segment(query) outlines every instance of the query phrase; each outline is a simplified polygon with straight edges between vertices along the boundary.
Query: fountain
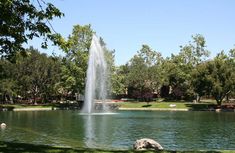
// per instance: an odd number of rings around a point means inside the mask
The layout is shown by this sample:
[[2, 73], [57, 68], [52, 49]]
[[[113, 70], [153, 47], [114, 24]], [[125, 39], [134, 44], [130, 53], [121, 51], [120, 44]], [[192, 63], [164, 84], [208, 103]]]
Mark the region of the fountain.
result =
[[83, 107], [81, 112], [86, 114], [90, 114], [98, 112], [95, 108], [98, 103], [99, 106], [99, 111], [104, 112], [108, 112], [109, 110], [108, 106], [106, 105], [107, 89], [107, 84], [106, 86], [107, 80], [107, 65], [105, 60], [103, 47], [101, 46], [99, 38], [95, 35], [94, 34], [92, 40], [91, 45], [89, 51], [89, 56], [87, 73], [85, 92], [85, 99]]

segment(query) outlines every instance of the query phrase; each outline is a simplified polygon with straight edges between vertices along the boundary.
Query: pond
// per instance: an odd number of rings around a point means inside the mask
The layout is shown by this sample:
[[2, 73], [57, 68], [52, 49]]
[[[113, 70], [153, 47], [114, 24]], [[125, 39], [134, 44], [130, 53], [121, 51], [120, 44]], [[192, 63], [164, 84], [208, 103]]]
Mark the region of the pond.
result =
[[197, 112], [181, 112], [159, 111], [118, 111], [117, 114], [103, 115], [94, 115], [90, 116], [84, 115], [80, 115], [78, 111], [36, 111], [12, 112], [0, 112], [0, 122], [4, 122], [7, 124], [7, 128], [1, 130], [0, 137], [0, 141], [55, 145], [58, 146], [83, 147], [109, 149], [131, 149], [133, 144], [136, 139], [145, 138], [151, 138], [157, 140], [166, 150], [214, 150], [218, 149], [223, 150], [235, 150], [235, 113]]

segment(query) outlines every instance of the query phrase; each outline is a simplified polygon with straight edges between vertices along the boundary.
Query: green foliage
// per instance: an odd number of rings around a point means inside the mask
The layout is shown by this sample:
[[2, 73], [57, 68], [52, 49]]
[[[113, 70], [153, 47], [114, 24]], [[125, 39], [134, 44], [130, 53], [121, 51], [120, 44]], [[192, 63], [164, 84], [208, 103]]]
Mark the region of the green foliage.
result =
[[[205, 96], [213, 96], [220, 106], [224, 98], [235, 95], [235, 49], [230, 49], [228, 56], [223, 52], [217, 55], [214, 59], [206, 61], [209, 53], [206, 49], [206, 41], [202, 35], [195, 35], [187, 45], [181, 46], [179, 54], [169, 57], [163, 58], [160, 53], [152, 49], [148, 45], [144, 45], [137, 53], [127, 64], [115, 67], [114, 58], [115, 50], [109, 50], [101, 37], [100, 42], [105, 52], [105, 57], [107, 62], [108, 72], [107, 80], [112, 80], [108, 87], [108, 94], [119, 97], [128, 94], [127, 96], [137, 98], [146, 101], [151, 100], [154, 94], [162, 93], [164, 86], [165, 98], [192, 100], [197, 95], [198, 97]], [[73, 96], [77, 93], [84, 94], [87, 67], [88, 57], [92, 36], [95, 32], [92, 30], [90, 25], [81, 26], [75, 25], [71, 35], [66, 40], [58, 37], [62, 43], [61, 48], [66, 53], [65, 57], [48, 56], [40, 53], [35, 49], [31, 47], [23, 52], [15, 52], [11, 59], [14, 62], [10, 62], [2, 57], [0, 61], [0, 96], [2, 102], [13, 102], [14, 97], [36, 100], [37, 97], [45, 101], [52, 99], [64, 97], [67, 98]]]
[[60, 10], [50, 3], [46, 3], [42, 0], [33, 1], [27, 0], [1, 0], [0, 3], [0, 11], [1, 9], [0, 18], [0, 56], [6, 56], [10, 57], [14, 55], [17, 51], [24, 51], [22, 44], [27, 42], [36, 37], [40, 37], [44, 39], [41, 45], [43, 48], [47, 48], [47, 41], [48, 39], [52, 40], [55, 44], [62, 44], [62, 37], [58, 34], [54, 32], [53, 34], [54, 29], [53, 28], [49, 21], [56, 17], [62, 17], [64, 14]]
[[61, 79], [59, 83], [57, 85], [60, 91], [60, 93], [62, 93], [66, 95], [70, 93], [70, 94], [79, 93], [84, 93], [87, 65], [89, 50], [92, 38], [93, 33], [94, 33], [90, 25], [81, 26], [79, 25], [75, 25], [73, 29], [72, 34], [69, 36], [67, 41], [65, 42], [66, 46], [65, 48], [62, 48], [66, 54], [66, 56], [63, 60], [63, 64], [61, 68], [62, 73], [61, 74]]
[[[68, 40], [64, 43], [66, 47], [62, 48], [66, 54], [66, 56], [63, 60], [63, 64], [61, 68], [62, 69], [61, 80], [58, 84], [58, 86], [63, 93], [66, 94], [70, 93], [71, 94], [78, 93], [83, 94], [84, 92], [87, 67], [89, 51], [92, 39], [92, 35], [96, 33], [92, 30], [91, 25], [85, 25], [83, 26], [79, 25], [75, 25], [73, 28], [72, 34], [68, 37]], [[114, 61], [114, 54], [115, 50], [111, 51], [107, 49], [105, 43], [102, 38], [100, 38], [100, 42], [102, 47], [103, 47], [106, 60], [107, 64], [108, 74], [108, 80], [110, 79], [114, 80], [113, 71], [115, 70]], [[109, 93], [110, 95], [112, 91], [110, 91], [112, 88], [111, 84], [108, 84]]]
[[128, 66], [126, 65], [121, 65], [123, 66], [115, 67], [115, 71], [114, 69], [111, 82], [112, 84], [112, 91], [113, 95], [125, 95], [126, 93], [126, 89], [128, 85], [127, 84], [127, 75], [126, 75], [128, 72]]
[[54, 95], [55, 91], [54, 90], [54, 85], [59, 79], [60, 69], [60, 65], [57, 59], [51, 57], [47, 57], [46, 54], [41, 54], [36, 50], [32, 48], [27, 49], [28, 56], [26, 57], [19, 57], [16, 64], [17, 69], [15, 77], [18, 81], [19, 95], [23, 96], [24, 97], [30, 97], [35, 101], [37, 96], [47, 101], [49, 97]]
[[26, 49], [26, 55], [28, 56], [23, 56], [19, 53], [16, 57], [16, 62], [11, 64], [8, 60], [2, 59], [0, 61], [0, 66], [1, 70], [0, 77], [0, 92], [3, 102], [7, 102], [8, 101], [12, 102], [13, 96], [16, 100], [17, 98], [24, 99], [31, 99], [36, 103], [36, 98], [40, 98], [40, 101], [48, 101], [52, 97], [56, 95], [56, 91], [55, 84], [59, 81], [60, 71], [60, 63], [61, 63], [59, 59], [55, 57], [49, 57], [44, 54], [39, 53], [38, 51], [31, 47], [32, 48]]
[[130, 61], [128, 67], [129, 70], [126, 78], [129, 91], [133, 97], [148, 99], [153, 97], [153, 92], [158, 92], [158, 90], [160, 86], [160, 81], [156, 78], [160, 78], [159, 68], [162, 62], [162, 58], [160, 53], [153, 50], [147, 45], [143, 45], [141, 49], [137, 52], [139, 53], [133, 57]]
[[12, 77], [14, 73], [14, 68], [13, 64], [6, 60], [0, 60], [0, 101], [4, 102], [8, 102], [12, 103], [12, 97], [15, 96], [16, 92], [15, 90], [16, 86], [15, 80]]
[[235, 73], [234, 62], [234, 58], [226, 56], [223, 51], [217, 55], [214, 59], [214, 60], [209, 61], [202, 64], [197, 67], [194, 73], [194, 84], [195, 91], [201, 95], [212, 95], [216, 100], [218, 105], [221, 105], [223, 100], [227, 94], [228, 95], [231, 92], [233, 92], [235, 88]]
[[205, 46], [206, 41], [202, 35], [196, 34], [198, 35], [192, 36], [193, 42], [188, 42], [190, 43], [184, 46], [180, 46], [181, 49], [179, 54], [177, 55], [172, 55], [171, 58], [168, 58], [164, 60], [164, 64], [162, 64], [163, 68], [161, 69], [165, 77], [163, 82], [165, 83], [163, 84], [171, 87], [171, 94], [172, 98], [181, 99], [193, 99], [194, 95], [195, 95], [192, 84], [192, 72], [195, 67], [202, 62], [209, 56], [209, 51], [205, 50], [206, 44]]

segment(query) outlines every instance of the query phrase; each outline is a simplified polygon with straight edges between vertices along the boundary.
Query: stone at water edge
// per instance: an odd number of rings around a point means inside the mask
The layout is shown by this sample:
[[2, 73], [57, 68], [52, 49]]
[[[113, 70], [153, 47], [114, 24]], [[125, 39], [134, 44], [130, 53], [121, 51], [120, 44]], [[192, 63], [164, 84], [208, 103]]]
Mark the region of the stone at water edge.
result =
[[134, 144], [133, 145], [133, 149], [136, 150], [163, 150], [163, 148], [159, 143], [152, 139], [147, 138], [143, 138], [143, 139], [136, 140]]

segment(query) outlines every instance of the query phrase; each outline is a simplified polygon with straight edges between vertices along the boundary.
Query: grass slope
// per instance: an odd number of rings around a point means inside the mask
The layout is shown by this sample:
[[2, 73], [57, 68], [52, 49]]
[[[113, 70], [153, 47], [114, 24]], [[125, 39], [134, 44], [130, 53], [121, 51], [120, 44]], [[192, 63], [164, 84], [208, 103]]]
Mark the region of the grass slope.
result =
[[[198, 110], [209, 110], [207, 109], [216, 107], [216, 104], [213, 102], [207, 102], [197, 103], [187, 102], [176, 101], [172, 102], [152, 102], [148, 103], [144, 102], [123, 102], [118, 104], [120, 104], [120, 108], [149, 108], [149, 109], [153, 108], [157, 108], [162, 109], [160, 108], [171, 109], [181, 109]], [[172, 104], [174, 104], [174, 107], [171, 107]]]
[[44, 153], [152, 153], [156, 152], [163, 153], [235, 153], [235, 151], [142, 151], [124, 150], [107, 150], [97, 149], [79, 148], [70, 148], [56, 147], [44, 145], [39, 145], [22, 143], [10, 142], [6, 142], [0, 141], [0, 152], [7, 153], [39, 153], [37, 152]]

